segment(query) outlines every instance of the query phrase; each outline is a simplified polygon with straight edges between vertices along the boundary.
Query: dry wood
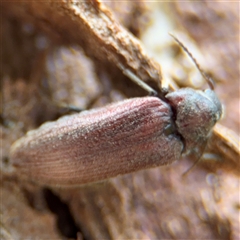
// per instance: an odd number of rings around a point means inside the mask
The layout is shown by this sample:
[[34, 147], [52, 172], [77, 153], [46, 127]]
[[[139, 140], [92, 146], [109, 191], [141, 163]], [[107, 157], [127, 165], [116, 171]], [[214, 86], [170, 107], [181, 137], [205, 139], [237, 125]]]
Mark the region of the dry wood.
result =
[[[44, 101], [39, 89], [45, 89], [41, 84], [42, 72], [47, 71], [49, 76], [56, 76], [57, 68], [50, 74], [45, 68], [46, 55], [51, 56], [53, 47], [58, 48], [69, 46], [81, 46], [88, 58], [92, 60], [91, 66], [100, 73], [97, 77], [92, 77], [100, 81], [110, 77], [123, 81], [124, 77], [120, 72], [111, 71], [111, 67], [116, 70], [119, 62], [157, 90], [161, 91], [160, 81], [161, 77], [158, 64], [146, 55], [140, 42], [124, 29], [114, 18], [110, 10], [98, 1], [80, 2], [76, 4], [70, 1], [20, 1], [12, 3], [7, 1], [1, 2], [3, 25], [3, 32], [2, 39], [7, 36], [6, 46], [7, 54], [4, 59], [9, 63], [9, 68], [4, 66], [2, 75], [4, 88], [4, 120], [1, 125], [2, 133], [2, 151], [1, 186], [3, 215], [2, 222], [5, 239], [24, 239], [37, 236], [41, 238], [48, 236], [48, 238], [77, 237], [59, 230], [64, 227], [68, 228], [74, 224], [63, 215], [68, 211], [59, 212], [62, 206], [55, 210], [49, 206], [51, 201], [55, 203], [61, 199], [70, 210], [71, 216], [81, 234], [86, 239], [142, 239], [146, 238], [157, 239], [169, 238], [238, 239], [239, 229], [238, 211], [239, 207], [238, 185], [239, 165], [239, 139], [234, 137], [230, 130], [217, 125], [210, 140], [209, 149], [223, 159], [224, 165], [215, 163], [212, 171], [199, 165], [186, 178], [182, 178], [182, 173], [191, 166], [192, 162], [184, 159], [173, 165], [161, 168], [151, 169], [115, 178], [103, 183], [85, 186], [79, 189], [55, 189], [49, 190], [24, 182], [7, 173], [7, 162], [8, 150], [11, 144], [28, 130], [36, 127], [43, 122], [57, 118], [56, 108], [49, 106], [49, 102]], [[45, 34], [51, 47], [40, 56], [30, 55], [38, 52], [32, 41], [26, 42], [27, 37], [18, 29], [27, 22], [34, 26], [34, 32]], [[61, 90], [61, 84], [46, 89], [53, 95]], [[26, 55], [31, 59], [39, 60], [34, 62], [19, 60], [16, 69], [13, 64], [18, 60], [18, 54], [23, 60]], [[69, 78], [70, 89], [66, 91], [72, 94], [73, 87], [70, 82], [75, 82], [74, 78]], [[104, 103], [105, 98], [101, 98], [96, 105]], [[19, 76], [13, 71], [17, 69], [23, 75]], [[55, 226], [62, 218], [63, 225]], [[11, 37], [14, 33], [16, 38], [16, 43]], [[8, 60], [13, 54], [15, 61]], [[25, 225], [29, 229], [20, 230]], [[76, 58], [77, 66], [81, 65]], [[66, 67], [67, 63], [61, 57]], [[56, 77], [56, 83], [61, 81]], [[27, 66], [25, 62], [33, 64]], [[30, 49], [27, 55], [26, 49]], [[90, 83], [92, 87], [97, 85]], [[125, 86], [126, 92], [129, 87]]]

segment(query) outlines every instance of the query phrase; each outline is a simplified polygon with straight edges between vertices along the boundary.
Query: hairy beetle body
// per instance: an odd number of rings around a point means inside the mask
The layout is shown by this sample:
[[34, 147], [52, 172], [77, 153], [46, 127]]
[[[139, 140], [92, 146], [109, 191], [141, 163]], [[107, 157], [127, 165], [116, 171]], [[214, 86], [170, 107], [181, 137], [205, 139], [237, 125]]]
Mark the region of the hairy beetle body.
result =
[[221, 104], [212, 90], [209, 97], [205, 92], [200, 92], [190, 89], [181, 90], [166, 95], [166, 102], [156, 97], [150, 97], [134, 98], [111, 104], [101, 108], [82, 112], [74, 115], [62, 117], [58, 121], [45, 123], [39, 129], [31, 131], [13, 144], [10, 155], [11, 161], [21, 175], [35, 181], [49, 185], [72, 186], [99, 181], [120, 175], [148, 168], [169, 164], [181, 157], [182, 153], [192, 151], [200, 141], [207, 139], [212, 128], [221, 115]]

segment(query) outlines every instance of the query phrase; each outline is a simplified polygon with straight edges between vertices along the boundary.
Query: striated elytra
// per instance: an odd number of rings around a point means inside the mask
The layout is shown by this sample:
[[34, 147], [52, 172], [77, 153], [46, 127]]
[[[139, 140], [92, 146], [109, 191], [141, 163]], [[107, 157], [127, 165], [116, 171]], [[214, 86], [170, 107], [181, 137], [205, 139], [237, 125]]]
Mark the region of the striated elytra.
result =
[[206, 141], [215, 123], [220, 119], [222, 112], [221, 104], [213, 90], [197, 91], [189, 88], [185, 88], [167, 94], [164, 100], [154, 97], [134, 98], [111, 104], [101, 108], [82, 112], [74, 115], [62, 117], [58, 121], [45, 123], [39, 128], [29, 132], [12, 145], [10, 153], [10, 160], [20, 175], [33, 181], [48, 185], [73, 186], [99, 181], [143, 169], [169, 164], [178, 159], [184, 154], [194, 151]]

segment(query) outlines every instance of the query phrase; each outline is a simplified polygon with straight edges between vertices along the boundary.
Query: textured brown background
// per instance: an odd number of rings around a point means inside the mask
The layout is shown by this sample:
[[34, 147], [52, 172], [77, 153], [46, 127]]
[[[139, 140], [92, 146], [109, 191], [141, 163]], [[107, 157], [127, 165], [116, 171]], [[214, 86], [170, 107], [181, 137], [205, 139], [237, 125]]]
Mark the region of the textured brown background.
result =
[[[120, 100], [127, 97], [140, 96], [146, 94], [127, 79], [115, 65], [119, 62], [130, 69], [156, 89], [160, 89], [157, 81], [161, 78], [156, 62], [148, 57], [142, 49], [141, 44], [127, 33], [114, 19], [108, 9], [94, 1], [89, 4], [82, 3], [78, 6], [81, 11], [80, 15], [73, 13], [73, 5], [54, 1], [42, 2], [1, 2], [1, 23], [2, 27], [1, 36], [1, 162], [1, 239], [77, 239], [115, 239], [239, 239], [239, 169], [239, 159], [234, 158], [233, 167], [228, 168], [228, 153], [224, 154], [215, 147], [216, 161], [199, 163], [184, 179], [181, 174], [192, 165], [192, 161], [184, 158], [170, 166], [147, 170], [115, 178], [103, 183], [84, 186], [77, 189], [51, 189], [23, 181], [10, 172], [8, 161], [8, 152], [12, 143], [31, 129], [36, 128], [44, 122], [56, 119], [64, 113], [61, 104], [70, 104], [85, 109], [104, 105], [109, 102]], [[225, 106], [225, 117], [220, 123], [232, 130], [234, 135], [239, 133], [239, 3], [216, 2], [159, 3], [156, 7], [160, 7], [174, 24], [175, 28], [186, 33], [196, 42], [206, 61], [207, 72], [213, 76], [217, 84], [216, 91]], [[116, 18], [139, 38], [153, 20], [153, 7], [148, 3], [121, 3], [107, 2]], [[177, 61], [177, 56], [170, 61]]]

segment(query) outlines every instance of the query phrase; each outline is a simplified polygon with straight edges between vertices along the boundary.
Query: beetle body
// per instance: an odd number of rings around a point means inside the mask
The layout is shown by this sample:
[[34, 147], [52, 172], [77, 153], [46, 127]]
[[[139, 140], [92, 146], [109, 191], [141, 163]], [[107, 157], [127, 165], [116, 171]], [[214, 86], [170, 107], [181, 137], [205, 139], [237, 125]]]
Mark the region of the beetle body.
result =
[[191, 89], [181, 89], [166, 95], [166, 102], [156, 97], [150, 97], [134, 98], [111, 104], [101, 108], [82, 112], [74, 115], [62, 117], [58, 121], [45, 123], [39, 129], [30, 131], [23, 137], [15, 142], [11, 148], [10, 159], [20, 175], [37, 182], [49, 185], [72, 186], [94, 182], [143, 169], [169, 164], [180, 158], [183, 153], [191, 152], [199, 143], [206, 140], [212, 128], [221, 115], [221, 105], [214, 92], [208, 89], [204, 92]]

